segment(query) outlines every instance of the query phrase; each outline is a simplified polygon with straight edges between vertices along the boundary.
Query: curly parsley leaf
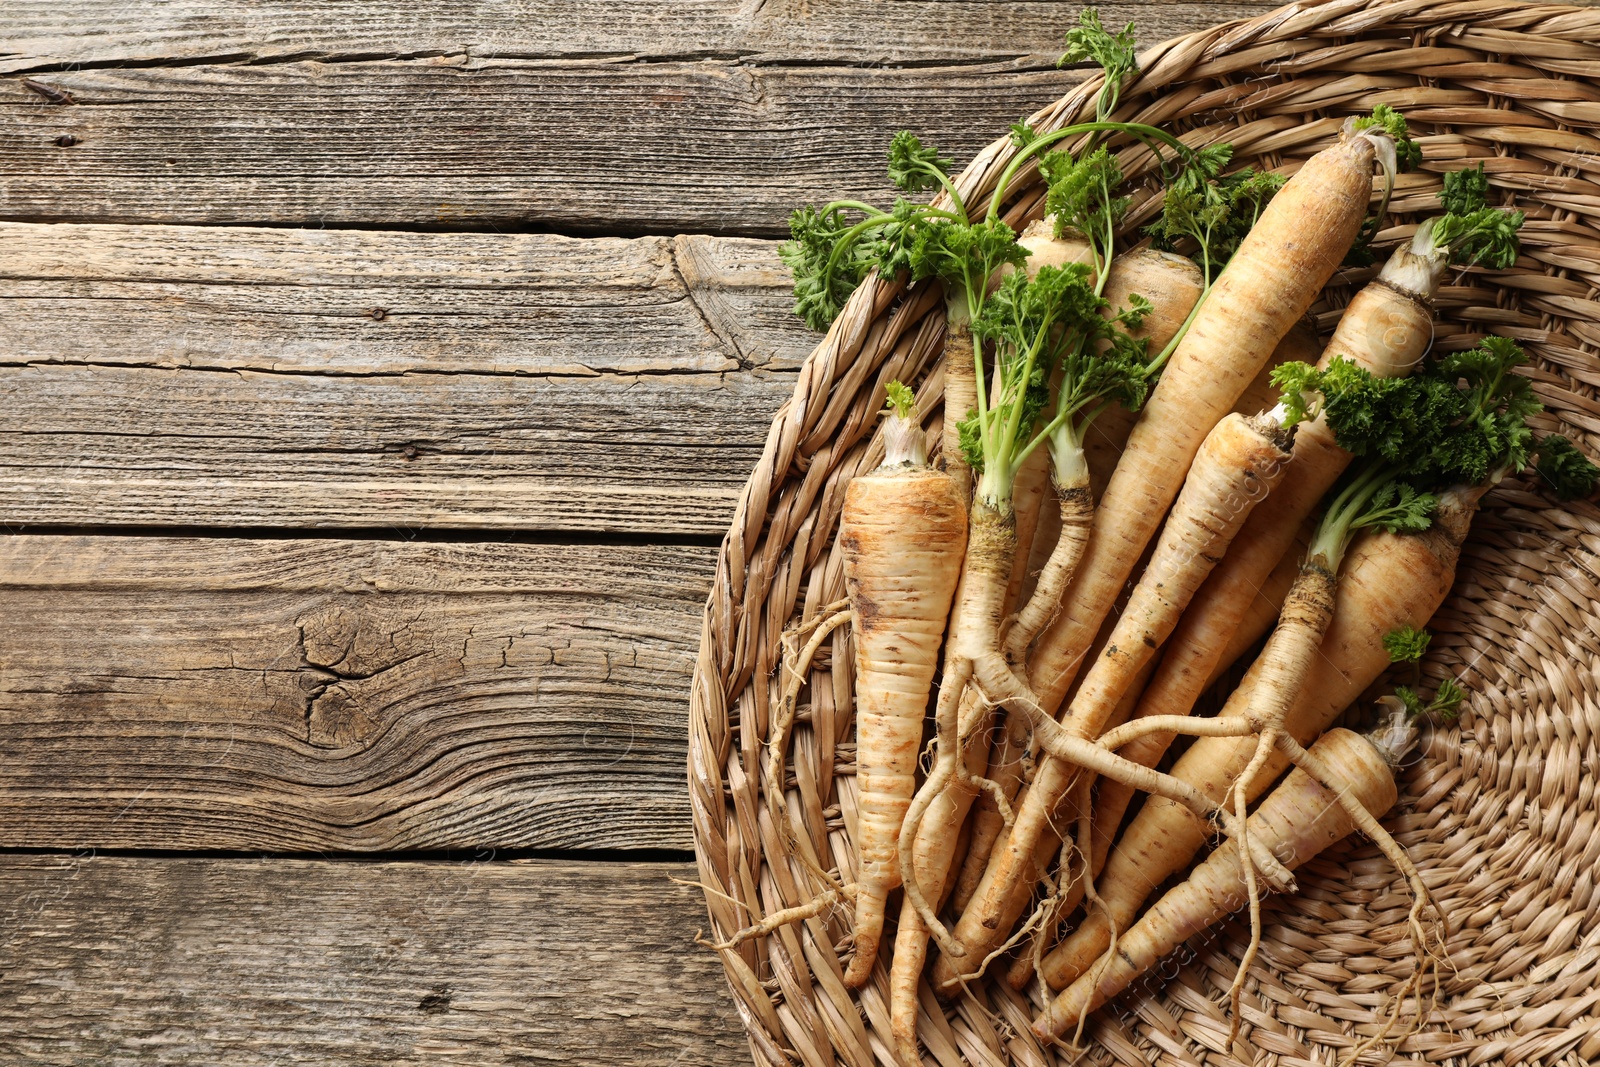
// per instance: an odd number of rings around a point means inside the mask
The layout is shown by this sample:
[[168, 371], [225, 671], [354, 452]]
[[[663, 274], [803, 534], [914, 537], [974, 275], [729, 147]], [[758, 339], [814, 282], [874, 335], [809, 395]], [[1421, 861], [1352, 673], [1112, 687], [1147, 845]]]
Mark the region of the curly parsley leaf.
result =
[[1395, 464], [1404, 460], [1408, 442], [1430, 425], [1441, 431], [1446, 422], [1427, 423], [1429, 408], [1415, 379], [1379, 378], [1346, 357], [1337, 357], [1323, 370], [1301, 362], [1288, 362], [1275, 369], [1271, 381], [1284, 392], [1279, 402], [1285, 407], [1284, 425], [1288, 426], [1321, 415], [1325, 417], [1341, 447], [1356, 456], [1379, 458]]
[[856, 287], [875, 265], [876, 253], [872, 247], [852, 238], [853, 227], [842, 208], [819, 210], [809, 205], [796, 210], [790, 217], [791, 239], [780, 246], [779, 255], [794, 275], [795, 313], [814, 330], [826, 330]]
[[1376, 127], [1389, 135], [1395, 143], [1398, 168], [1401, 173], [1409, 172], [1421, 163], [1422, 156], [1420, 148], [1409, 135], [1407, 122], [1401, 113], [1386, 104], [1377, 104], [1370, 116], [1364, 116], [1355, 120], [1354, 127], [1357, 131]]
[[916, 227], [906, 260], [913, 279], [938, 278], [949, 284], [961, 285], [976, 293], [986, 287], [988, 278], [1003, 265], [1021, 268], [1029, 253], [1016, 242], [1016, 232], [1001, 220], [987, 220], [970, 225], [936, 221]]
[[1464, 701], [1466, 694], [1452, 678], [1441, 682], [1432, 700], [1425, 703], [1415, 691], [1408, 687], [1397, 687], [1394, 692], [1395, 697], [1400, 700], [1412, 720], [1427, 718], [1442, 724], [1453, 723], [1459, 718], [1460, 706]]
[[1519, 248], [1518, 232], [1524, 221], [1524, 212], [1492, 208], [1482, 208], [1466, 214], [1447, 214], [1434, 221], [1430, 236], [1435, 247], [1448, 248], [1451, 262], [1458, 265], [1475, 265], [1481, 263], [1495, 270], [1506, 270], [1515, 263]]
[[[1356, 456], [1391, 463], [1418, 486], [1440, 486], [1458, 483], [1477, 484], [1499, 468], [1522, 469], [1532, 450], [1532, 432], [1525, 420], [1540, 409], [1529, 380], [1512, 370], [1526, 360], [1520, 348], [1508, 339], [1488, 336], [1477, 348], [1451, 354], [1407, 378], [1377, 378], [1344, 358], [1331, 361], [1326, 371], [1305, 371], [1286, 364], [1282, 376], [1285, 386], [1320, 393], [1320, 408], [1341, 447]], [[1292, 405], [1293, 397], [1285, 396], [1286, 407]]]
[[1443, 190], [1440, 196], [1441, 203], [1448, 214], [1467, 216], [1486, 208], [1489, 185], [1484, 165], [1481, 160], [1475, 167], [1446, 173], [1443, 177]]
[[1131, 201], [1129, 197], [1115, 197], [1112, 192], [1122, 183], [1122, 174], [1113, 155], [1102, 145], [1078, 160], [1064, 152], [1052, 152], [1039, 159], [1039, 169], [1048, 186], [1046, 208], [1056, 219], [1057, 237], [1075, 231], [1093, 240], [1102, 239], [1119, 225]]
[[1058, 66], [1091, 61], [1102, 68], [1108, 81], [1119, 81], [1128, 74], [1137, 71], [1136, 46], [1133, 23], [1129, 23], [1122, 31], [1112, 34], [1104, 27], [1096, 9], [1087, 7], [1080, 14], [1079, 25], [1066, 33], [1066, 51], [1058, 62]]
[[1372, 497], [1367, 510], [1356, 518], [1353, 526], [1357, 528], [1376, 528], [1390, 533], [1421, 532], [1431, 525], [1433, 513], [1437, 505], [1437, 498], [1430, 493], [1420, 492], [1410, 484], [1398, 481], [1386, 482]]
[[1154, 305], [1150, 300], [1138, 293], [1129, 293], [1128, 298], [1128, 304], [1114, 313], [1114, 321], [1120, 324], [1129, 331], [1138, 329], [1143, 323], [1145, 319], [1154, 309]]
[[888, 173], [890, 180], [906, 193], [918, 193], [941, 187], [939, 175], [948, 175], [954, 160], [940, 157], [938, 148], [932, 145], [924, 146], [919, 138], [908, 131], [902, 130], [895, 134], [890, 144]]
[[1537, 445], [1538, 458], [1535, 469], [1559, 500], [1568, 500], [1585, 498], [1593, 494], [1600, 477], [1600, 468], [1588, 460], [1583, 453], [1564, 436], [1551, 434], [1541, 439]]
[[1173, 252], [1192, 242], [1196, 250], [1193, 258], [1214, 278], [1226, 264], [1286, 179], [1278, 174], [1248, 168], [1219, 178], [1217, 172], [1231, 160], [1231, 145], [1218, 145], [1199, 150], [1192, 161], [1172, 180], [1166, 192], [1161, 216], [1146, 229], [1159, 247]]
[[864, 239], [862, 255], [876, 264], [881, 276], [890, 277], [912, 270], [912, 252], [918, 231], [931, 223], [923, 207], [904, 198], [898, 198], [888, 215], [874, 231], [872, 237]]
[[1531, 381], [1513, 370], [1527, 361], [1521, 348], [1511, 339], [1490, 335], [1475, 348], [1446, 356], [1424, 378], [1453, 384], [1464, 403], [1462, 414], [1449, 433], [1441, 434], [1428, 451], [1424, 471], [1443, 480], [1476, 484], [1498, 469], [1519, 470], [1527, 464], [1533, 445], [1533, 434], [1525, 419], [1543, 408], [1533, 394]]
[[1063, 359], [1062, 390], [1065, 395], [1064, 406], [1072, 411], [1105, 401], [1116, 403], [1132, 413], [1142, 407], [1150, 388], [1148, 339], [1133, 337], [1110, 319], [1104, 319], [1095, 332], [1095, 337], [1086, 347], [1089, 351], [1071, 352]]
[[1388, 653], [1392, 663], [1413, 663], [1419, 661], [1425, 654], [1431, 640], [1431, 634], [1425, 629], [1406, 625], [1385, 634], [1382, 639], [1383, 646]]
[[1066, 49], [1057, 66], [1090, 61], [1096, 63], [1104, 73], [1104, 80], [1096, 100], [1096, 118], [1101, 121], [1107, 120], [1116, 109], [1123, 81], [1130, 74], [1138, 72], [1133, 22], [1114, 35], [1105, 29], [1095, 8], [1086, 8], [1080, 15], [1080, 25], [1066, 34]]
[[903, 383], [898, 381], [890, 381], [886, 388], [886, 407], [895, 412], [900, 418], [910, 418], [915, 409], [915, 393]]
[[1323, 374], [1314, 365], [1301, 361], [1289, 361], [1276, 366], [1270, 374], [1270, 383], [1281, 392], [1279, 404], [1285, 409], [1284, 426], [1291, 426], [1307, 420], [1321, 401], [1319, 395]]

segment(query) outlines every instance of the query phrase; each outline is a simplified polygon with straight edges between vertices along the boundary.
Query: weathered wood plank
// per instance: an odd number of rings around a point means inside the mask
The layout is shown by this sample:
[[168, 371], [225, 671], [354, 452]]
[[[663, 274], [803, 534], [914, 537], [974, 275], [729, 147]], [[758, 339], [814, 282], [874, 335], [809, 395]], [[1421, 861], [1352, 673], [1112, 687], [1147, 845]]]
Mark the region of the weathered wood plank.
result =
[[790, 275], [770, 241], [693, 236], [573, 239], [554, 235], [0, 223], [0, 312], [6, 324], [0, 364], [43, 362], [368, 375], [411, 371], [549, 375], [643, 374], [796, 368], [818, 338], [791, 313]]
[[714, 552], [697, 548], [379, 541], [64, 537], [0, 536], [0, 614], [6, 621], [0, 685], [0, 847], [116, 847], [177, 849], [380, 850], [456, 847], [689, 848], [690, 821], [683, 783], [688, 689]]
[[413, 374], [366, 377], [205, 372], [114, 367], [63, 367], [35, 364], [0, 376], [0, 416], [6, 453], [0, 460], [0, 521], [9, 524], [457, 528], [722, 533], [776, 409], [793, 384], [787, 376], [768, 374], [557, 377]]
[[0, 216], [16, 219], [288, 224], [318, 226], [415, 224], [450, 229], [530, 226], [591, 231], [709, 232], [776, 235], [795, 206], [838, 196], [890, 199], [883, 156], [892, 132], [905, 126], [933, 132], [954, 157], [964, 160], [1017, 119], [1059, 97], [1080, 75], [1056, 70], [1013, 72], [986, 66], [902, 69], [758, 67], [716, 62], [610, 63], [470, 59], [460, 56], [436, 60], [188, 66], [66, 71], [48, 77], [77, 103], [51, 106], [13, 80], [0, 93], [0, 122], [8, 128], [0, 177]]
[[[685, 59], [736, 57], [746, 62], [879, 64], [1011, 58], [1033, 65], [1052, 65], [1060, 54], [1063, 33], [1076, 22], [1078, 6], [1034, 0], [881, 3], [867, 0], [613, 0], [598, 2], [464, 4], [443, 0], [354, 9], [338, 0], [302, 0], [250, 3], [237, 0], [182, 0], [140, 10], [112, 0], [10, 0], [0, 71], [27, 71], [73, 64], [233, 58], [262, 62], [298, 57], [471, 55], [480, 57]], [[1142, 41], [1151, 42], [1271, 8], [1269, 3], [1203, 0], [1185, 3], [1115, 3], [1098, 5], [1107, 24], [1137, 20]]]
[[716, 957], [692, 942], [706, 915], [698, 891], [669, 881], [695, 877], [685, 864], [577, 864], [546, 861], [374, 862], [113, 857], [82, 854], [0, 857], [0, 1059], [42, 1067], [86, 1064], [397, 1065], [558, 1063], [599, 1067], [743, 1067], [751, 1057]]
[[770, 242], [699, 237], [577, 240], [553, 236], [1, 224], [0, 303], [7, 338], [0, 365], [0, 523], [493, 528], [717, 534], [723, 531], [775, 410], [792, 388], [792, 371], [817, 339], [790, 314], [789, 277]]

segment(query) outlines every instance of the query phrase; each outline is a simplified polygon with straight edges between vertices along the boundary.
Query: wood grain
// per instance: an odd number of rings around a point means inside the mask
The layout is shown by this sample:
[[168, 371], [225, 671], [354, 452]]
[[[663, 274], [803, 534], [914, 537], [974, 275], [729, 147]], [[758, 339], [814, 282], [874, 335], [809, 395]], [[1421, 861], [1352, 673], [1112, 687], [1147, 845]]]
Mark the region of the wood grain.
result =
[[683, 782], [688, 688], [714, 552], [698, 548], [374, 541], [12, 536], [0, 538], [0, 617], [6, 618], [0, 684], [0, 847], [319, 850], [382, 850], [456, 847], [689, 848], [690, 822]]
[[796, 368], [818, 338], [791, 313], [790, 275], [770, 241], [707, 237], [573, 238], [535, 234], [436, 233], [0, 223], [0, 304], [7, 324], [3, 363], [112, 363], [131, 366], [367, 375], [412, 372], [554, 375], [643, 374]]
[[[581, 4], [515, 1], [472, 5], [436, 0], [355, 10], [337, 0], [247, 3], [230, 0], [183, 0], [140, 11], [115, 0], [12, 0], [7, 9], [8, 30], [0, 71], [30, 71], [65, 63], [155, 62], [178, 59], [225, 58], [264, 62], [297, 57], [470, 55], [484, 57], [642, 59], [736, 58], [745, 63], [893, 63], [1011, 58], [1033, 65], [1052, 65], [1060, 55], [1063, 33], [1077, 21], [1077, 6], [1033, 0], [871, 3], [866, 0], [613, 0]], [[1270, 4], [1218, 0], [1194, 3], [1117, 3], [1097, 5], [1108, 25], [1136, 19], [1147, 43], [1268, 8]]]
[[963, 161], [1018, 119], [1062, 95], [1080, 74], [1053, 70], [1007, 73], [1003, 65], [916, 68], [760, 67], [718, 62], [607, 63], [452, 57], [424, 60], [212, 65], [62, 71], [48, 79], [77, 102], [49, 105], [13, 79], [0, 88], [0, 121], [8, 130], [0, 189], [0, 218], [234, 224], [424, 226], [441, 229], [534, 228], [581, 232], [704, 232], [775, 236], [785, 231], [788, 214], [803, 203], [850, 196], [889, 202], [884, 156], [891, 134], [904, 126], [933, 133], [953, 157]]
[[669, 881], [695, 877], [690, 864], [497, 861], [484, 854], [452, 862], [347, 862], [291, 859], [125, 858], [84, 854], [0, 857], [0, 1058], [35, 1065], [214, 1063], [240, 1067], [475, 1064], [485, 1067], [554, 1063], [600, 1067], [737, 1067], [750, 1057], [717, 957], [691, 940], [706, 916], [698, 890]]
[[489, 528], [716, 534], [723, 530], [776, 409], [793, 387], [792, 371], [817, 339], [790, 312], [789, 277], [770, 242], [714, 238], [570, 239], [556, 236], [1, 224], [0, 303], [7, 340], [0, 371], [0, 523]]

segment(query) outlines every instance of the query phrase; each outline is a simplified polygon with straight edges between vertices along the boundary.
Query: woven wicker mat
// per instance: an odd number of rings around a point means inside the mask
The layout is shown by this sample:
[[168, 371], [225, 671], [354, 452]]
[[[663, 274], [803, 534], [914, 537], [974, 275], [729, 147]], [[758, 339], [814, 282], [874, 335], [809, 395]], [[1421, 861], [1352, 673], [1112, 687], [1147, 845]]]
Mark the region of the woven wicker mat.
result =
[[[1464, 553], [1454, 594], [1437, 615], [1426, 674], [1460, 676], [1473, 695], [1459, 726], [1435, 731], [1403, 778], [1401, 802], [1385, 821], [1412, 854], [1451, 922], [1451, 963], [1437, 1007], [1397, 1051], [1394, 1061], [1462, 1066], [1588, 1064], [1600, 1061], [1600, 843], [1593, 773], [1600, 722], [1600, 511], [1590, 503], [1557, 505], [1527, 479], [1507, 481], [1487, 498]], [[1441, 290], [1436, 348], [1460, 349], [1488, 330], [1521, 340], [1546, 414], [1538, 429], [1563, 431], [1594, 457], [1600, 436], [1600, 10], [1469, 1], [1338, 2], [1294, 6], [1161, 44], [1146, 52], [1119, 115], [1234, 144], [1238, 161], [1292, 167], [1332, 141], [1343, 117], [1386, 102], [1407, 114], [1424, 150], [1422, 169], [1401, 177], [1379, 245], [1392, 245], [1436, 207], [1441, 172], [1484, 159], [1498, 200], [1527, 210], [1521, 260], [1507, 273], [1467, 272]], [[779, 411], [725, 541], [705, 617], [692, 697], [689, 773], [699, 867], [718, 939], [772, 911], [807, 901], [818, 888], [775, 832], [766, 811], [761, 753], [776, 700], [780, 632], [844, 595], [834, 542], [843, 486], [882, 455], [872, 433], [888, 380], [916, 381], [930, 429], [940, 420], [940, 297], [869, 279], [803, 366], [793, 397]], [[1347, 841], [1303, 869], [1300, 892], [1268, 902], [1263, 948], [1246, 989], [1242, 1042], [1227, 1050], [1226, 994], [1245, 940], [1237, 922], [1200, 944], [1160, 991], [1123, 997], [1090, 1023], [1090, 1063], [1329, 1064], [1377, 1025], [1388, 994], [1412, 967], [1403, 932], [1404, 885], [1370, 846]], [[852, 922], [846, 909], [721, 954], [758, 1064], [893, 1064], [883, 972], [856, 996], [839, 981]], [[786, 809], [803, 847], [852, 878], [848, 832], [855, 798], [848, 635], [839, 630], [813, 665], [789, 759]], [[927, 1063], [1045, 1064], [1071, 1061], [1028, 1037], [1029, 1000], [990, 982], [944, 1010], [924, 991]], [[985, 149], [958, 179], [968, 202], [993, 184], [1012, 150], [1004, 139]], [[1031, 119], [1052, 130], [1091, 114], [1096, 77]], [[1368, 270], [1342, 273], [1313, 312], [1325, 334]], [[1016, 226], [1040, 212], [1036, 173], [1024, 173], [1008, 217]]]

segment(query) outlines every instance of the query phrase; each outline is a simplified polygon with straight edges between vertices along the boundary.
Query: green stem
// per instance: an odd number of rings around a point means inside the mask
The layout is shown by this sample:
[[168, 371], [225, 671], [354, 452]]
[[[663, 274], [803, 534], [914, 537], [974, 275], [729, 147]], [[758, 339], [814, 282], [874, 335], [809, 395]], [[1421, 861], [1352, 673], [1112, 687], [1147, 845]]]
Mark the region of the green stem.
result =
[[1153, 140], [1166, 145], [1182, 156], [1192, 154], [1192, 150], [1175, 136], [1157, 128], [1137, 123], [1096, 121], [1076, 124], [1039, 136], [1018, 151], [1002, 173], [991, 199], [988, 215], [989, 220], [998, 219], [1005, 192], [1023, 164], [1044, 149], [1069, 137], [1091, 132], [1119, 132], [1126, 133], [1145, 143], [1159, 157], [1161, 153], [1148, 143]]
[[870, 230], [886, 224], [893, 217], [887, 213], [878, 212], [876, 217], [870, 217], [848, 228], [835, 243], [822, 272], [823, 279], [830, 279], [837, 267], [841, 254], [855, 243], [864, 234]]
[[950, 213], [964, 223], [970, 222], [964, 201], [949, 176], [937, 168], [930, 165], [926, 165], [922, 168], [933, 175], [950, 198], [955, 206], [955, 212]]
[[1023, 363], [1021, 374], [1011, 382], [1012, 399], [999, 454], [996, 458], [1013, 472], [1024, 457], [1015, 455], [1017, 437], [1021, 430], [1021, 418], [1026, 402], [1026, 393], [1038, 355], [1047, 337], [1050, 325], [1047, 321], [1042, 334], [1029, 348]]
[[[1103, 291], [1109, 279], [1109, 267], [1115, 245], [1115, 231], [1110, 211], [1106, 215], [1104, 241], [1103, 247], [1097, 245], [1093, 240], [1089, 241], [1091, 254], [1095, 261], [1096, 282], [1094, 292], [1097, 297], [1103, 296]], [[1107, 204], [1111, 199], [1111, 192], [1102, 174], [1101, 179], [1103, 199]]]
[[[852, 210], [861, 212], [869, 216], [868, 222], [875, 222], [880, 225], [893, 219], [893, 212], [886, 212], [876, 206], [857, 200], [846, 199], [829, 202], [820, 209], [818, 213], [825, 214], [834, 210]], [[964, 215], [958, 215], [953, 211], [924, 206], [917, 209], [914, 218], [939, 218], [963, 222], [967, 221]]]
[[863, 201], [846, 199], [829, 202], [821, 208], [819, 214], [827, 214], [835, 210], [853, 210], [862, 212], [870, 216], [888, 217], [889, 213]]
[[[947, 329], [964, 324], [971, 334], [976, 398], [976, 411], [981, 452], [986, 458], [989, 454], [989, 434], [987, 412], [987, 380], [982, 358], [982, 341], [975, 333], [971, 333], [972, 316], [970, 303], [965, 288], [953, 289], [947, 283], [946, 296]], [[946, 417], [962, 418], [961, 414], [947, 412]]]
[[1393, 464], [1372, 466], [1346, 486], [1329, 506], [1319, 524], [1308, 549], [1306, 559], [1320, 564], [1331, 573], [1337, 573], [1344, 553], [1355, 531], [1355, 523], [1376, 493], [1399, 473], [1399, 468]]
[[1207, 283], [1202, 289], [1198, 298], [1183, 322], [1158, 355], [1145, 365], [1144, 374], [1147, 379], [1155, 377], [1182, 341], [1201, 310], [1212, 289], [1212, 285]]

